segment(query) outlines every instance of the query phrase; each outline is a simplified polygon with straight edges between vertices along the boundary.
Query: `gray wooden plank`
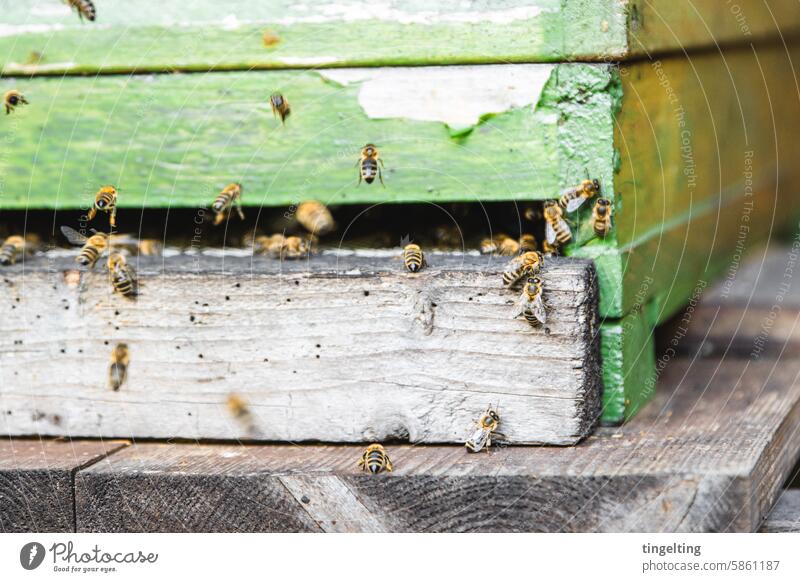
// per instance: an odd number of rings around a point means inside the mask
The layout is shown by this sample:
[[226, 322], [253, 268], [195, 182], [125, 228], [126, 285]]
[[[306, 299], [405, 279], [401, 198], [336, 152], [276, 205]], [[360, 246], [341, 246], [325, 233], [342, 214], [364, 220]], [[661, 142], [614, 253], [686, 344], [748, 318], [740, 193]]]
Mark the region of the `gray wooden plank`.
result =
[[[73, 479], [76, 470], [88, 466], [123, 446], [121, 442], [99, 441], [51, 441], [12, 439], [0, 439], [0, 532], [75, 532]], [[7, 416], [7, 410], [0, 410], [3, 416]]]
[[[188, 527], [209, 531], [267, 531], [292, 529], [305, 531], [308, 521], [298, 522], [301, 509], [323, 531], [756, 531], [771, 507], [800, 450], [800, 359], [762, 360], [679, 359], [665, 369], [654, 402], [623, 428], [603, 428], [577, 446], [566, 448], [544, 447], [508, 447], [470, 456], [462, 447], [388, 445], [395, 472], [375, 476], [359, 473], [356, 463], [362, 447], [346, 445], [339, 446], [139, 444], [78, 473], [76, 480], [77, 527], [83, 531], [124, 531], [134, 522], [136, 531], [174, 531], [178, 515]], [[273, 491], [281, 485], [291, 492], [291, 499], [283, 497], [271, 508], [288, 516], [279, 524], [254, 518], [262, 490]], [[206, 490], [220, 506], [216, 511], [234, 521], [201, 520], [208, 511]], [[335, 499], [346, 499], [337, 508]]]
[[[104, 269], [78, 271], [68, 254], [37, 259], [4, 270], [0, 302], [0, 374], [4, 406], [14, 413], [5, 420], [6, 433], [79, 436], [346, 442], [397, 439], [418, 443], [457, 442], [491, 402], [503, 411], [508, 439], [516, 443], [573, 444], [589, 434], [599, 414], [600, 396], [596, 277], [591, 261], [553, 258], [542, 272], [549, 309], [547, 328], [532, 329], [523, 319], [514, 319], [519, 291], [503, 289], [500, 275], [508, 258], [430, 252], [430, 266], [417, 275], [404, 270], [397, 251], [359, 255], [345, 253], [320, 255], [307, 261], [278, 261], [233, 250], [142, 259], [137, 263], [142, 291], [135, 302], [111, 293]], [[126, 385], [116, 392], [107, 387], [110, 352], [118, 341], [128, 344], [131, 358]], [[248, 413], [236, 418], [225, 405], [232, 393], [244, 400]]]
[[761, 526], [760, 531], [764, 533], [800, 533], [800, 489], [787, 489], [781, 493], [775, 505]]

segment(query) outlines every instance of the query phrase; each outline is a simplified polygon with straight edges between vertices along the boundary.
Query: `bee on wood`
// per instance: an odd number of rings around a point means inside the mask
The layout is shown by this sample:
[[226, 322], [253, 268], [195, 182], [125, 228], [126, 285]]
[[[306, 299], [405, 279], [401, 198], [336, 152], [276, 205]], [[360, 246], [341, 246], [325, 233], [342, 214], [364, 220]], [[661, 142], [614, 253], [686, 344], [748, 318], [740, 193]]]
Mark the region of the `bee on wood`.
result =
[[307, 230], [311, 233], [319, 236], [323, 236], [334, 230], [336, 225], [332, 215], [329, 210], [323, 203], [314, 200], [302, 202], [297, 206], [296, 217], [299, 223]]
[[276, 258], [280, 257], [282, 250], [284, 246], [286, 237], [282, 234], [268, 235], [260, 235], [253, 238], [251, 243], [246, 243], [246, 246], [252, 246], [254, 252], [262, 254], [269, 254], [275, 256]]
[[226, 406], [229, 412], [236, 418], [244, 418], [249, 416], [249, 409], [245, 400], [236, 394], [232, 393], [228, 395], [226, 402]]
[[7, 115], [11, 113], [17, 106], [22, 105], [29, 104], [29, 103], [22, 93], [17, 90], [8, 90], [4, 95], [4, 102], [6, 113]]
[[523, 253], [537, 250], [538, 246], [536, 238], [530, 234], [522, 234], [519, 240], [520, 250]]
[[15, 264], [19, 257], [25, 253], [33, 252], [38, 247], [40, 242], [37, 235], [32, 234], [27, 234], [25, 237], [14, 235], [8, 237], [0, 247], [0, 264], [5, 266]]
[[255, 244], [258, 245], [260, 252], [271, 255], [282, 260], [296, 260], [310, 255], [314, 253], [317, 239], [313, 234], [306, 237], [294, 236], [287, 237], [282, 234], [276, 234], [271, 236], [261, 236], [256, 238]]
[[118, 194], [117, 189], [113, 186], [103, 186], [97, 193], [92, 207], [89, 211], [87, 215], [88, 220], [92, 220], [96, 215], [98, 211], [110, 213], [109, 222], [112, 228], [116, 227], [116, 219]]
[[546, 323], [546, 311], [542, 296], [543, 286], [541, 279], [537, 277], [529, 277], [525, 284], [519, 301], [520, 311], [516, 317], [523, 316], [528, 323], [532, 326], [536, 326]]
[[544, 206], [544, 218], [546, 222], [545, 229], [545, 239], [551, 245], [557, 242], [560, 246], [566, 244], [572, 240], [572, 234], [569, 226], [563, 217], [563, 210], [555, 201], [547, 201]]
[[508, 287], [512, 287], [518, 283], [523, 277], [538, 273], [544, 263], [544, 259], [541, 253], [537, 251], [529, 251], [512, 259], [505, 268], [502, 276], [504, 285]]
[[548, 257], [558, 256], [560, 253], [560, 248], [558, 244], [551, 244], [545, 239], [542, 243], [542, 250], [545, 256]]
[[480, 244], [480, 250], [481, 254], [493, 254], [498, 252], [500, 246], [504, 240], [508, 239], [508, 236], [504, 234], [498, 233], [492, 237], [483, 239]]
[[241, 184], [237, 183], [231, 183], [223, 189], [212, 204], [212, 209], [215, 213], [214, 225], [218, 225], [229, 216], [232, 209], [235, 208], [241, 220], [244, 220], [244, 214], [241, 208], [241, 200], [243, 188]]
[[114, 290], [127, 298], [134, 298], [138, 293], [138, 281], [136, 273], [132, 266], [129, 265], [123, 255], [118, 252], [111, 252], [107, 261], [107, 266], [109, 273], [109, 279]]
[[270, 97], [270, 104], [274, 116], [280, 117], [282, 124], [285, 124], [285, 119], [291, 114], [291, 108], [288, 102], [282, 94], [275, 92]]
[[109, 369], [109, 384], [112, 390], [117, 391], [125, 383], [127, 376], [127, 371], [130, 359], [127, 343], [119, 343], [113, 348], [111, 356], [111, 363]]
[[497, 253], [502, 256], [511, 256], [516, 255], [520, 252], [521, 246], [518, 240], [508, 237], [503, 239], [498, 246]]
[[487, 452], [491, 446], [493, 436], [502, 436], [495, 432], [500, 422], [500, 417], [490, 404], [485, 413], [481, 416], [477, 422], [477, 427], [465, 443], [468, 452], [475, 453], [485, 449]]
[[383, 445], [377, 443], [369, 445], [361, 457], [359, 461], [358, 465], [362, 470], [373, 474], [377, 474], [385, 470], [389, 472], [393, 471], [393, 466]]
[[405, 266], [408, 271], [415, 273], [419, 271], [427, 265], [422, 249], [419, 245], [411, 243], [406, 245], [403, 250], [402, 257]]
[[574, 212], [580, 208], [584, 202], [596, 194], [600, 192], [600, 185], [597, 179], [592, 180], [586, 179], [577, 186], [566, 189], [562, 191], [559, 202], [560, 206], [568, 212]]
[[381, 167], [383, 167], [383, 161], [380, 157], [377, 147], [373, 144], [367, 144], [362, 150], [360, 159], [358, 163], [359, 167], [359, 185], [362, 180], [369, 184], [372, 183], [377, 175], [382, 185], [386, 186], [383, 181]]
[[604, 198], [599, 198], [596, 202], [592, 212], [592, 224], [595, 234], [600, 237], [604, 237], [610, 232], [612, 225], [612, 218], [613, 208], [610, 201]]
[[90, 21], [95, 21], [96, 17], [96, 8], [91, 0], [66, 0], [67, 4], [76, 10], [82, 22], [84, 18]]
[[80, 264], [92, 268], [109, 246], [109, 235], [101, 232], [93, 231], [94, 234], [88, 238], [70, 227], [66, 226], [62, 226], [61, 231], [70, 243], [76, 246], [83, 246], [75, 260]]

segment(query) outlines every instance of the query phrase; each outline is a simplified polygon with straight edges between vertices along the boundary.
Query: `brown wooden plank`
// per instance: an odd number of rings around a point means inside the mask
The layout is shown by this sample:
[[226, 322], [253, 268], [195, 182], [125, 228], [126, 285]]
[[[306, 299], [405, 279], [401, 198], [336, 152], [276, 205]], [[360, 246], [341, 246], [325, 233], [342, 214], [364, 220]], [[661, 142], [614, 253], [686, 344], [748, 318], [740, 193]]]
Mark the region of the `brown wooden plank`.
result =
[[[9, 439], [3, 438], [0, 442], [0, 532], [75, 532], [73, 479], [75, 472], [88, 466], [125, 445], [118, 441], [65, 441]], [[8, 412], [0, 406], [0, 414], [7, 416]]]
[[510, 447], [472, 456], [456, 446], [387, 446], [395, 467], [394, 473], [372, 476], [358, 472], [356, 464], [361, 446], [264, 446], [139, 444], [78, 473], [76, 481], [78, 528], [82, 531], [174, 531], [182, 528], [206, 531], [307, 531], [314, 524], [328, 531], [755, 531], [773, 503], [800, 450], [800, 359], [754, 361], [706, 359], [674, 361], [662, 374], [660, 389], [651, 404], [631, 422], [620, 428], [604, 428], [575, 448]]
[[782, 492], [775, 505], [760, 528], [760, 532], [767, 533], [800, 533], [800, 489], [789, 489]]

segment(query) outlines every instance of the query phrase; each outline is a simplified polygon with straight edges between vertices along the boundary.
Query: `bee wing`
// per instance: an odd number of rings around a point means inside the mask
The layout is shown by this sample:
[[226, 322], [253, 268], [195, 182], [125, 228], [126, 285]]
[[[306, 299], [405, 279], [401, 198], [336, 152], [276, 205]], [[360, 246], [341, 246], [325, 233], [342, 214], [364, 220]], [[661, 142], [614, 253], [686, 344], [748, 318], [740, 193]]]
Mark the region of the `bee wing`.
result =
[[465, 446], [472, 451], [477, 452], [483, 449], [487, 442], [490, 436], [491, 432], [482, 428], [477, 428], [465, 443]]
[[574, 212], [580, 208], [584, 203], [588, 199], [583, 196], [576, 196], [568, 201], [566, 208], [566, 212]]
[[560, 228], [567, 233], [568, 233], [570, 239], [572, 239], [572, 233], [571, 229], [569, 225], [566, 221], [562, 219], [560, 222]]
[[580, 189], [574, 186], [573, 187], [569, 187], [562, 190], [559, 195], [559, 199], [563, 198], [565, 196], [572, 196], [576, 194], [578, 191]]
[[530, 309], [533, 314], [542, 324], [546, 324], [546, 311], [541, 295], [538, 295], [530, 304]]
[[68, 226], [61, 226], [61, 230], [62, 234], [66, 237], [69, 243], [76, 246], [83, 246], [86, 242], [88, 240], [86, 236], [83, 235], [74, 229]]
[[556, 239], [556, 234], [555, 230], [550, 222], [547, 222], [545, 228], [545, 234], [547, 242], [551, 245], [555, 243]]

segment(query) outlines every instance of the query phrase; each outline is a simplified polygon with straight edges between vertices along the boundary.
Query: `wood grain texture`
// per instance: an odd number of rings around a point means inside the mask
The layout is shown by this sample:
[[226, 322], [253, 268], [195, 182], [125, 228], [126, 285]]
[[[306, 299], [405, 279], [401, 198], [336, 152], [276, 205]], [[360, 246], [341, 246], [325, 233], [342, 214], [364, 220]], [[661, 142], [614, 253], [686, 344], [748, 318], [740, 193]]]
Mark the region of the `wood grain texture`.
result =
[[[428, 253], [429, 267], [416, 276], [405, 272], [396, 252], [373, 257], [329, 253], [307, 261], [282, 262], [232, 251], [222, 256], [209, 253], [142, 260], [137, 265], [142, 292], [135, 302], [112, 294], [104, 272], [79, 273], [69, 257], [35, 260], [4, 270], [3, 292], [0, 296], [0, 381], [8, 434], [162, 437], [348, 442], [396, 439], [413, 442], [461, 442], [490, 402], [502, 411], [506, 436], [514, 443], [573, 444], [588, 435], [597, 420], [601, 387], [594, 269], [589, 261], [552, 259], [542, 272], [549, 312], [547, 327], [537, 329], [514, 317], [519, 292], [503, 289], [500, 275], [507, 259], [474, 255]], [[128, 344], [131, 358], [126, 385], [115, 393], [106, 385], [111, 348], [120, 341]], [[225, 405], [231, 393], [245, 400], [247, 413], [235, 418]]]
[[[395, 472], [374, 476], [358, 472], [359, 446], [222, 446], [143, 444], [125, 450], [79, 473], [75, 481], [79, 531], [171, 531], [195, 528], [204, 531], [307, 531], [311, 522], [326, 531], [649, 531], [757, 531], [800, 451], [797, 428], [800, 423], [800, 360], [746, 362], [741, 360], [683, 359], [673, 361], [660, 378], [659, 390], [653, 402], [623, 428], [604, 428], [575, 448], [510, 447], [472, 456], [458, 446], [388, 446]], [[294, 503], [287, 509], [283, 500], [270, 508], [285, 515], [281, 523], [260, 521], [263, 492], [276, 490], [282, 485], [290, 491]], [[206, 490], [215, 502], [206, 506]], [[302, 511], [310, 522], [296, 518]]]
[[787, 489], [781, 493], [775, 505], [761, 526], [759, 531], [763, 533], [800, 533], [800, 490], [796, 489]]
[[[0, 443], [0, 533], [23, 532], [75, 532], [73, 480], [77, 470], [88, 466], [123, 446], [121, 442], [79, 441], [45, 441], [1, 438]], [[0, 415], [5, 420], [12, 412], [6, 409], [0, 392]]]
[[[744, 43], [791, 35], [800, 27], [795, 5], [789, 0], [774, 0], [767, 5], [757, 0], [744, 0], [722, 7], [714, 0], [671, 2], [667, 0], [532, 0], [459, 2], [450, 0], [433, 3], [394, 0], [380, 3], [346, 0], [300, 3], [281, 0], [234, 0], [221, 5], [213, 0], [196, 0], [186, 5], [173, 0], [105, 0], [99, 5], [96, 23], [84, 23], [56, 1], [20, 0], [4, 4], [4, 25], [0, 39], [0, 63], [4, 74], [92, 74], [97, 73], [193, 71], [270, 68], [527, 62], [589, 60], [620, 60], [635, 56]], [[265, 47], [262, 35], [266, 31], [279, 40]]]

